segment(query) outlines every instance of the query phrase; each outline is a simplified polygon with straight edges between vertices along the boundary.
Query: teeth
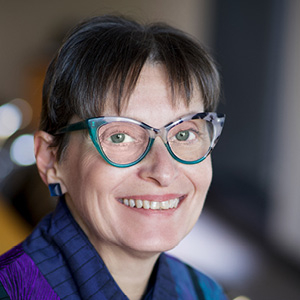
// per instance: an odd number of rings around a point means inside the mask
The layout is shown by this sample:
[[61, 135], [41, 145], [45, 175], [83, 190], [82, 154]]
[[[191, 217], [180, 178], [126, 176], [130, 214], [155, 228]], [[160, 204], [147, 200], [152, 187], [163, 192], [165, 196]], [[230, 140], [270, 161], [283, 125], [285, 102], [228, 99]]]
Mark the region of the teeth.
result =
[[145, 209], [149, 209], [150, 207], [150, 202], [146, 200], [144, 200], [143, 203], [143, 208]]
[[154, 210], [156, 210], [160, 208], [160, 203], [155, 201], [151, 201], [150, 204], [150, 208]]
[[179, 198], [171, 199], [167, 201], [159, 202], [155, 201], [143, 200], [137, 200], [124, 198], [120, 201], [127, 206], [129, 206], [132, 208], [136, 207], [137, 208], [141, 208], [155, 210], [165, 210], [175, 208], [177, 208], [180, 201]]
[[138, 208], [142, 208], [143, 206], [143, 201], [141, 200], [136, 200], [136, 207]]
[[177, 207], [179, 203], [179, 199], [177, 197], [175, 200], [174, 208], [178, 208]]
[[160, 203], [160, 208], [163, 209], [169, 209], [170, 208], [170, 204], [169, 201], [164, 201]]
[[171, 199], [169, 202], [170, 208], [174, 208], [175, 204], [175, 199]]

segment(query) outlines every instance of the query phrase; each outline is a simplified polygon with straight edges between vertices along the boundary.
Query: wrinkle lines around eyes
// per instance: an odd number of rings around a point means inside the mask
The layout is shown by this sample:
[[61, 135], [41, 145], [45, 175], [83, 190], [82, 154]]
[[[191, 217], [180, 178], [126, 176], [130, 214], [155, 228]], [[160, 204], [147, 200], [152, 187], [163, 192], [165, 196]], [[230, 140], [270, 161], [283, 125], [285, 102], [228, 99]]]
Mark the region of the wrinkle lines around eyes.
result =
[[82, 168], [86, 169], [86, 168], [90, 167], [98, 160], [102, 160], [102, 158], [101, 156], [93, 144], [93, 142], [89, 140], [84, 141], [85, 145], [84, 145], [79, 159], [81, 160], [79, 163], [81, 164]]
[[[64, 154], [66, 158], [68, 157], [67, 161], [72, 164], [72, 163], [76, 163], [77, 168], [78, 168], [80, 164], [82, 167], [87, 167], [94, 159], [92, 158], [99, 156], [100, 160], [102, 158], [101, 157], [94, 145], [88, 134], [80, 132], [74, 132], [72, 137], [70, 137], [69, 143]], [[72, 169], [75, 167], [71, 165], [67, 166], [63, 163], [66, 161], [64, 159], [61, 163], [65, 165], [63, 166]]]

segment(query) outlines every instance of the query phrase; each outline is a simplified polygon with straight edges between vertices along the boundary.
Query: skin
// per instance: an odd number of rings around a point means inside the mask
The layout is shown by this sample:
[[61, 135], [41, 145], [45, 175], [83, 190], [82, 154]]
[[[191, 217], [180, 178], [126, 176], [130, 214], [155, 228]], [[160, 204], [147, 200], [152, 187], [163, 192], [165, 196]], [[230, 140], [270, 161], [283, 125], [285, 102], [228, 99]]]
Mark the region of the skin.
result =
[[[116, 168], [105, 162], [99, 154], [89, 138], [79, 132], [72, 132], [65, 157], [59, 164], [56, 160], [55, 150], [47, 147], [53, 138], [47, 133], [40, 131], [35, 135], [35, 149], [38, 167], [42, 178], [46, 184], [59, 182], [65, 195], [67, 203], [74, 217], [99, 253], [119, 286], [130, 299], [140, 299], [145, 289], [153, 267], [160, 253], [173, 248], [189, 233], [200, 215], [212, 177], [212, 169], [210, 156], [200, 163], [195, 165], [187, 165], [177, 162], [171, 157], [160, 138], [156, 139], [148, 155], [137, 165], [127, 168]], [[146, 64], [143, 69], [135, 89], [130, 97], [128, 106], [122, 110], [120, 115], [142, 121], [154, 127], [159, 128], [187, 114], [203, 111], [203, 106], [201, 93], [195, 89], [191, 104], [187, 107], [182, 100], [175, 107], [171, 102], [171, 93], [163, 66]], [[168, 200], [179, 196], [183, 199], [176, 209], [159, 211], [130, 208], [119, 202], [119, 198], [131, 198], [160, 201]], [[107, 107], [103, 115], [112, 116], [118, 115], [112, 108]]]

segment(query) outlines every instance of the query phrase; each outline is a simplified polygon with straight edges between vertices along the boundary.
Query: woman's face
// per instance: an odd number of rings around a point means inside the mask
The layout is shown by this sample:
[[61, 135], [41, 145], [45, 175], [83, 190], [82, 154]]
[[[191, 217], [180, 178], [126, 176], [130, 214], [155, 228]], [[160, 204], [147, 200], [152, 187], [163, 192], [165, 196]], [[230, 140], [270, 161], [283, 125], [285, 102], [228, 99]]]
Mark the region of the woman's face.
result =
[[[75, 218], [99, 252], [114, 248], [140, 254], [157, 253], [171, 249], [179, 243], [192, 228], [199, 216], [211, 181], [212, 171], [210, 156], [200, 163], [195, 165], [187, 165], [178, 162], [171, 157], [161, 139], [157, 138], [147, 156], [140, 162], [132, 167], [124, 168], [113, 167], [103, 160], [90, 139], [78, 132], [73, 132], [70, 137], [70, 141], [63, 160], [58, 167], [58, 173], [66, 191], [66, 200]], [[136, 87], [129, 100], [128, 106], [122, 111], [120, 115], [144, 122], [156, 128], [160, 128], [170, 122], [190, 113], [203, 112], [202, 95], [196, 90], [188, 108], [182, 100], [175, 108], [171, 103], [171, 93], [166, 75], [162, 66], [146, 64], [143, 69]], [[180, 202], [177, 208], [162, 210], [146, 209], [127, 206], [119, 201], [124, 198], [145, 200], [159, 202], [180, 198]], [[118, 115], [111, 108], [107, 108], [102, 115], [111, 116]]]

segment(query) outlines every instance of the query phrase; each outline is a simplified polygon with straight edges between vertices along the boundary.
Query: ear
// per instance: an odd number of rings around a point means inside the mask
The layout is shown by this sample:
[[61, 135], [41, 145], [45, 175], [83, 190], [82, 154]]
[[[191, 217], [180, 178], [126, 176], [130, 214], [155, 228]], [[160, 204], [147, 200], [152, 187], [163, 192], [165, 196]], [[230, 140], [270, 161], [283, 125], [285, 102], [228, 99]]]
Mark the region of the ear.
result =
[[61, 179], [58, 175], [58, 169], [57, 154], [56, 156], [57, 151], [54, 147], [50, 147], [53, 141], [53, 136], [43, 131], [39, 131], [35, 133], [34, 140], [34, 148], [36, 160], [37, 167], [40, 175], [45, 184], [48, 185], [51, 183], [60, 183], [61, 187], [63, 193], [67, 192], [66, 191], [65, 187]]

